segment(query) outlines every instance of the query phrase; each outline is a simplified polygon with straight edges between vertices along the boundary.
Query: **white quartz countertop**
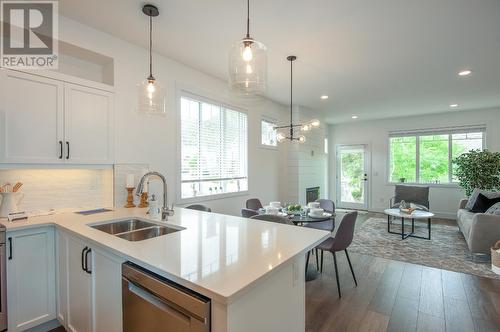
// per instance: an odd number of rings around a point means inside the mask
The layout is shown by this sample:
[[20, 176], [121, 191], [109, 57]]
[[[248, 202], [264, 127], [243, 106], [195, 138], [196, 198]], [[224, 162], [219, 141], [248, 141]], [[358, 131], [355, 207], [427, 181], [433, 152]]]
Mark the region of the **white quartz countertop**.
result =
[[128, 241], [90, 227], [89, 224], [133, 217], [147, 219], [144, 209], [133, 209], [117, 208], [113, 211], [86, 216], [73, 213], [66, 213], [35, 217], [31, 217], [27, 220], [12, 222], [0, 218], [1, 223], [5, 225], [8, 231], [46, 225], [54, 225], [83, 238], [87, 241], [109, 250], [115, 254], [200, 293], [214, 300], [225, 303], [231, 302], [261, 280], [294, 258], [312, 248], [330, 236], [329, 232], [302, 227], [292, 226], [225, 215], [178, 208], [166, 223], [177, 228], [186, 228], [181, 231], [137, 242]]

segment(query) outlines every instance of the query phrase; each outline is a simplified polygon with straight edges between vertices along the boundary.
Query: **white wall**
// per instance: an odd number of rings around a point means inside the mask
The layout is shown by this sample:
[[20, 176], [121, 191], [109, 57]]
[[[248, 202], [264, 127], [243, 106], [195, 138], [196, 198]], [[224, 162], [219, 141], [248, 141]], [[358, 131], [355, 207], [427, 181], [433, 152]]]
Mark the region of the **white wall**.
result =
[[[372, 121], [356, 121], [330, 126], [329, 130], [330, 152], [330, 165], [329, 169], [330, 179], [330, 197], [335, 201], [336, 189], [335, 175], [336, 173], [335, 150], [337, 144], [350, 144], [367, 143], [371, 148], [371, 170], [369, 178], [370, 183], [369, 196], [369, 210], [376, 211], [381, 211], [389, 206], [389, 200], [393, 195], [395, 187], [387, 182], [388, 152], [388, 131], [460, 126], [465, 125], [486, 125], [486, 147], [492, 151], [500, 151], [500, 109], [491, 109], [489, 110], [476, 110], [414, 117], [395, 118]], [[465, 194], [456, 186], [442, 186], [432, 186], [430, 192], [430, 205], [433, 212], [442, 217], [454, 218], [459, 201]]]
[[[238, 215], [247, 198], [257, 196], [264, 202], [280, 199], [279, 185], [283, 158], [282, 149], [274, 150], [260, 148], [260, 120], [263, 114], [281, 120], [285, 114], [283, 106], [263, 98], [249, 101], [233, 94], [229, 89], [227, 83], [162, 56], [154, 55], [154, 75], [166, 89], [167, 97], [167, 115], [163, 117], [139, 115], [136, 111], [137, 84], [146, 78], [148, 71], [148, 55], [147, 50], [111, 36], [69, 19], [60, 17], [59, 37], [62, 41], [114, 58], [115, 112], [115, 151], [116, 163], [129, 163], [148, 164], [150, 169], [165, 173], [169, 186], [169, 197], [172, 203], [176, 199], [178, 172], [178, 106], [177, 101], [180, 89], [187, 89], [193, 93], [201, 95], [247, 110], [249, 131], [249, 194], [220, 200], [212, 200], [204, 203], [217, 212]], [[227, 50], [220, 50], [221, 57], [225, 57]]]

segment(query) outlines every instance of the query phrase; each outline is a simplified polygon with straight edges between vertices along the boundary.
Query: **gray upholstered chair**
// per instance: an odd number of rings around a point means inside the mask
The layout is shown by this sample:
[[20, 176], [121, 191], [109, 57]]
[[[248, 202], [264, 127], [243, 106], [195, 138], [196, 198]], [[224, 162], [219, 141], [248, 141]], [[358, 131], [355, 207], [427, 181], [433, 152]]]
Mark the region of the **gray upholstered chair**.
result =
[[292, 221], [287, 218], [277, 215], [264, 214], [262, 215], [257, 215], [250, 217], [250, 219], [261, 220], [266, 221], [279, 223], [284, 224], [291, 225], [295, 226], [295, 225]]
[[250, 218], [250, 217], [258, 215], [259, 213], [253, 210], [244, 208], [242, 210], [241, 208], [241, 213], [242, 217], [246, 218]]
[[246, 208], [249, 209], [256, 211], [263, 207], [259, 199], [257, 198], [251, 198], [253, 199], [248, 199], [246, 202]]
[[[354, 230], [357, 216], [357, 210], [344, 215], [341, 221], [338, 229], [334, 237], [331, 237], [323, 242], [317, 247], [321, 252], [321, 258], [320, 273], [323, 269], [323, 255], [324, 251], [328, 251], [332, 253], [333, 257], [339, 298], [341, 297], [340, 285], [338, 272], [336, 252], [341, 251], [345, 251], [347, 259], [355, 284], [357, 287], [357, 282], [349, 256], [347, 250], [352, 242], [354, 234]], [[306, 263], [306, 269], [307, 267], [307, 261]], [[309, 253], [307, 258], [309, 258]]]
[[395, 187], [395, 195], [390, 201], [390, 208], [399, 208], [400, 203], [404, 200], [407, 203], [413, 203], [419, 206], [420, 209], [429, 210], [429, 186], [406, 185], [398, 184]]
[[[324, 230], [332, 232], [334, 230], [335, 224], [335, 223], [333, 218], [328, 220], [319, 222], [308, 223], [304, 225], [304, 227], [317, 229]], [[333, 201], [332, 200], [324, 199], [319, 199], [315, 201], [320, 203], [320, 208], [324, 209], [327, 212], [331, 213], [335, 213], [335, 205]]]
[[185, 208], [189, 209], [201, 211], [208, 212], [212, 212], [210, 208], [200, 204], [195, 204], [193, 205], [188, 206]]

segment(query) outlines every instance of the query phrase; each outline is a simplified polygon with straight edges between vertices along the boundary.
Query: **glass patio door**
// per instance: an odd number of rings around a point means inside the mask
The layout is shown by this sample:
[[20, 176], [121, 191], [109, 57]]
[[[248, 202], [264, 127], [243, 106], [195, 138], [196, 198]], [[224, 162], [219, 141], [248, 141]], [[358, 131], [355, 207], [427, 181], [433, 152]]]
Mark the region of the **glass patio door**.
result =
[[339, 145], [337, 148], [337, 173], [336, 178], [337, 206], [341, 208], [364, 209], [368, 209], [368, 170], [367, 145]]

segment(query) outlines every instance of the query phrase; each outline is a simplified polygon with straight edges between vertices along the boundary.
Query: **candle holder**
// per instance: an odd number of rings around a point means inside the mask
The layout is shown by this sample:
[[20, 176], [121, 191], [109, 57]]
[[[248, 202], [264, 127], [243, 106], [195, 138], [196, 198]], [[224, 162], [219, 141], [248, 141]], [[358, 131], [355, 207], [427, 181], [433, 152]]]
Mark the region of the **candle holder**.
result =
[[148, 193], [146, 192], [141, 193], [140, 202], [138, 206], [140, 208], [144, 208], [149, 206], [148, 199]]
[[127, 202], [124, 207], [127, 208], [132, 208], [137, 206], [134, 203], [133, 196], [133, 192], [135, 188], [133, 187], [131, 188], [126, 188], [127, 192], [128, 190]]

